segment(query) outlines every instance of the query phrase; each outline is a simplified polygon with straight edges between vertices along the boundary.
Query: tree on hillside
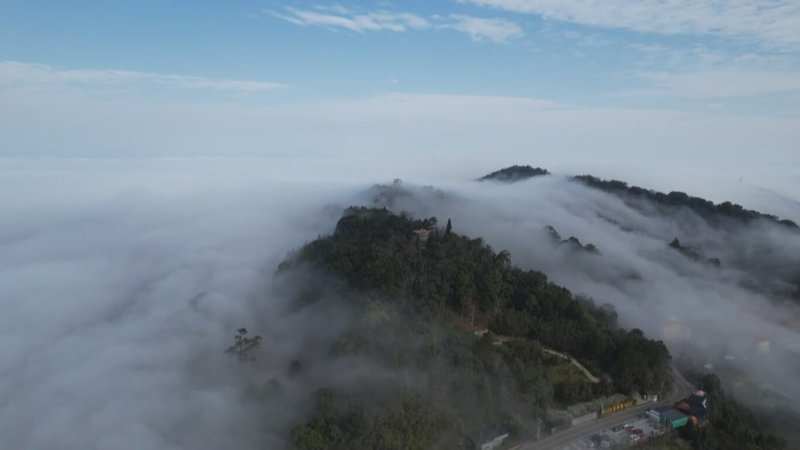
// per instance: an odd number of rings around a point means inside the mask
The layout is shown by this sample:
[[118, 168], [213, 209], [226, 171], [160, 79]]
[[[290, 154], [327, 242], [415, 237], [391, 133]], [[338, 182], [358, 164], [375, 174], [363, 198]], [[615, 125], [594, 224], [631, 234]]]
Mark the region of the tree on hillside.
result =
[[257, 359], [252, 355], [260, 348], [261, 336], [255, 336], [251, 338], [247, 338], [247, 332], [246, 328], [241, 328], [236, 331], [235, 344], [226, 349], [226, 353], [236, 355], [239, 361], [251, 361]]

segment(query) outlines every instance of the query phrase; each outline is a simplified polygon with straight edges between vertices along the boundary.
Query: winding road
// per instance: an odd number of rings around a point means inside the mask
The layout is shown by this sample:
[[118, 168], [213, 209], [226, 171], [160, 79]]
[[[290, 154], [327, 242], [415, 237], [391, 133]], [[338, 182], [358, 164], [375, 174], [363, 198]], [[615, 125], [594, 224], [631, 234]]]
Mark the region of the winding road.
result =
[[543, 348], [543, 352], [554, 355], [571, 362], [571, 364], [583, 373], [591, 383], [599, 383], [600, 379], [596, 377], [586, 368], [575, 359], [570, 356], [556, 351], [548, 348]]

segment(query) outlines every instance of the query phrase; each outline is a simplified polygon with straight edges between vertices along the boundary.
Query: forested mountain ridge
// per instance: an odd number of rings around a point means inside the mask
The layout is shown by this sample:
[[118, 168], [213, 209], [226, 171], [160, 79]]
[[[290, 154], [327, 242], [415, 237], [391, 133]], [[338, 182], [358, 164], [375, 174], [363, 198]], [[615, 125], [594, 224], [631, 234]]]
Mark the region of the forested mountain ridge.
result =
[[[727, 201], [717, 204], [708, 200], [677, 191], [666, 193], [631, 185], [626, 182], [618, 180], [606, 180], [586, 174], [572, 176], [573, 179], [590, 187], [618, 195], [626, 195], [632, 198], [641, 198], [660, 205], [686, 207], [709, 220], [716, 220], [722, 217], [745, 221], [761, 219], [785, 226], [791, 229], [800, 230], [800, 226], [790, 219], [781, 219], [774, 215], [746, 209], [740, 205]], [[509, 182], [516, 182], [536, 176], [550, 175], [549, 171], [545, 169], [528, 165], [513, 165], [493, 172], [481, 177], [478, 181], [491, 180]]]
[[[666, 378], [670, 356], [662, 342], [649, 340], [638, 330], [618, 330], [606, 312], [550, 281], [540, 272], [522, 270], [512, 265], [508, 251], [495, 252], [481, 241], [456, 234], [450, 221], [441, 229], [436, 218], [415, 219], [383, 209], [348, 208], [332, 234], [309, 243], [279, 267], [279, 273], [309, 270], [343, 280], [342, 290], [359, 311], [357, 324], [333, 344], [332, 353], [357, 360], [367, 358], [397, 372], [421, 371], [422, 383], [390, 383], [392, 387], [363, 384], [358, 393], [335, 388], [320, 392], [313, 420], [293, 430], [295, 448], [467, 448], [481, 430], [508, 430], [520, 438], [529, 438], [550, 407], [560, 407], [615, 392], [629, 393], [639, 388], [659, 387]], [[592, 384], [543, 351], [543, 346], [573, 355], [603, 380]], [[299, 306], [323, 300], [310, 279], [298, 296]], [[372, 398], [386, 398], [377, 407], [364, 401], [364, 391]], [[475, 337], [470, 330], [487, 326], [490, 331], [481, 338]]]
[[635, 186], [629, 186], [626, 182], [617, 180], [605, 180], [589, 175], [579, 175], [572, 178], [590, 187], [622, 196], [626, 195], [632, 198], [641, 198], [660, 205], [668, 206], [685, 207], [707, 219], [714, 221], [723, 218], [728, 218], [748, 222], [754, 220], [764, 220], [778, 224], [794, 230], [800, 230], [799, 226], [793, 221], [786, 219], [781, 219], [774, 215], [746, 209], [739, 205], [728, 201], [717, 204], [708, 200], [677, 191], [664, 193]]
[[514, 182], [523, 180], [537, 176], [541, 176], [550, 175], [550, 172], [544, 169], [538, 167], [534, 168], [529, 165], [513, 165], [488, 174], [478, 180], [479, 181], [485, 181], [489, 180], [507, 182]]
[[[479, 238], [473, 239], [453, 233], [451, 223], [440, 232], [436, 217], [420, 220], [394, 214], [384, 209], [350, 208], [339, 222], [333, 234], [306, 245], [299, 253], [297, 261], [317, 264], [348, 281], [349, 286], [359, 290], [379, 292], [387, 298], [402, 301], [410, 313], [434, 316], [446, 311], [473, 318], [480, 317], [493, 332], [503, 335], [536, 339], [557, 350], [567, 352], [614, 375], [616, 386], [621, 392], [629, 392], [633, 386], [648, 388], [660, 382], [670, 356], [663, 344], [645, 339], [640, 331], [625, 332], [610, 328], [595, 317], [601, 310], [575, 297], [569, 290], [550, 282], [545, 274], [534, 270], [525, 271], [511, 265], [510, 255], [508, 251], [495, 252]], [[641, 352], [642, 359], [638, 362], [618, 360], [626, 355], [626, 351]], [[628, 372], [628, 365], [645, 362], [648, 367]], [[420, 240], [414, 232], [426, 229], [428, 237]]]
[[[585, 211], [594, 210], [596, 204], [606, 204], [605, 209], [597, 209], [594, 215], [629, 235], [626, 239], [635, 239], [634, 234], [644, 233], [655, 239], [662, 240], [686, 257], [712, 267], [722, 267], [739, 272], [735, 278], [728, 277], [732, 272], [717, 272], [711, 275], [723, 278], [725, 283], [733, 282], [754, 293], [767, 296], [775, 303], [800, 300], [800, 275], [796, 250], [800, 237], [800, 228], [794, 221], [749, 209], [728, 201], [717, 204], [708, 200], [677, 191], [665, 193], [630, 185], [623, 181], [601, 179], [587, 174], [562, 178], [561, 190], [567, 190], [569, 185], [603, 192], [623, 202], [624, 208], [615, 214], [607, 213], [617, 207], [606, 199], [594, 198], [593, 204], [585, 204], [579, 209]], [[536, 192], [531, 192], [531, 199], [539, 198], [549, 187], [547, 183], [540, 183]], [[572, 240], [572, 247], [579, 249], [577, 240]], [[548, 228], [550, 235], [557, 236]]]

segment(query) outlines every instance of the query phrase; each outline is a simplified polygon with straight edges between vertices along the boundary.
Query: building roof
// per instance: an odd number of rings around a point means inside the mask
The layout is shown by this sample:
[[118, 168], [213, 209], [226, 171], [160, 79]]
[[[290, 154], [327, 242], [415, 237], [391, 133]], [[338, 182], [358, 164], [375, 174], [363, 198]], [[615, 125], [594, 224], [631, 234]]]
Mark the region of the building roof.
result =
[[426, 229], [416, 229], [418, 230], [413, 230], [413, 232], [419, 240], [424, 242], [425, 241], [429, 238], [430, 234], [430, 230]]
[[670, 408], [669, 410], [661, 414], [670, 422], [672, 422], [686, 418], [686, 415], [680, 411], [674, 408]]
[[701, 406], [706, 407], [707, 398], [705, 396], [701, 396], [696, 394], [691, 394], [688, 398], [684, 400], [687, 403], [691, 405], [696, 404]]
[[707, 406], [707, 397], [703, 396], [699, 396], [694, 393], [687, 398], [683, 400], [688, 407], [688, 409], [683, 411], [687, 414], [695, 417], [701, 420], [705, 419], [707, 415], [708, 411]]
[[670, 410], [675, 409], [669, 406], [662, 406], [654, 409], [657, 412], [661, 414], [662, 414]]
[[685, 412], [687, 414], [695, 417], [698, 419], [703, 420], [706, 418], [707, 414], [707, 409], [693, 405], [689, 405], [689, 410]]

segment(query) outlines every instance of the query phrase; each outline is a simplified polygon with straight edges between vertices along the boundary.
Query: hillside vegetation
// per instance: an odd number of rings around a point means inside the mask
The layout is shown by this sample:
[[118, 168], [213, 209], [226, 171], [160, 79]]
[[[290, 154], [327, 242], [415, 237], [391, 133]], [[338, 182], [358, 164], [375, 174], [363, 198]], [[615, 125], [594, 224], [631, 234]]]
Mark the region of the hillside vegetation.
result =
[[676, 191], [664, 193], [635, 186], [629, 186], [626, 182], [617, 180], [605, 180], [589, 175], [580, 175], [573, 178], [588, 186], [618, 195], [623, 195], [629, 198], [637, 198], [644, 199], [659, 205], [681, 207], [685, 207], [713, 223], [717, 222], [723, 219], [731, 219], [748, 222], [755, 220], [764, 220], [778, 224], [794, 230], [800, 230], [799, 226], [793, 221], [786, 219], [781, 219], [774, 215], [761, 213], [757, 211], [745, 209], [740, 205], [726, 201], [718, 204], [702, 198], [689, 195], [683, 192]]
[[[320, 272], [342, 281], [334, 288], [344, 293], [355, 313], [354, 325], [333, 344], [330, 352], [355, 364], [376, 364], [399, 376], [359, 385], [358, 389], [333, 386], [318, 392], [314, 418], [292, 431], [294, 447], [303, 449], [330, 448], [470, 448], [482, 435], [509, 430], [516, 439], [531, 439], [549, 424], [541, 422], [546, 411], [615, 392], [629, 393], [637, 389], [659, 387], [666, 377], [670, 356], [663, 343], [647, 339], [640, 330], [618, 330], [604, 311], [548, 280], [544, 274], [513, 267], [508, 251], [496, 252], [479, 240], [456, 234], [450, 222], [441, 230], [436, 218], [415, 219], [383, 209], [351, 208], [339, 221], [333, 234], [310, 242], [280, 266], [279, 272], [307, 277], [306, 281], [295, 282], [297, 307], [322, 301], [331, 286], [318, 281]], [[544, 352], [544, 346], [573, 356], [602, 379], [594, 384], [562, 358]], [[478, 338], [471, 332], [485, 326], [491, 331]]]
[[516, 165], [507, 167], [491, 173], [479, 179], [479, 181], [485, 181], [490, 180], [506, 182], [515, 182], [538, 176], [550, 175], [550, 172], [544, 169], [538, 167], [534, 168], [528, 165]]

